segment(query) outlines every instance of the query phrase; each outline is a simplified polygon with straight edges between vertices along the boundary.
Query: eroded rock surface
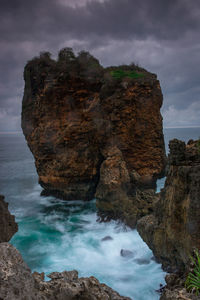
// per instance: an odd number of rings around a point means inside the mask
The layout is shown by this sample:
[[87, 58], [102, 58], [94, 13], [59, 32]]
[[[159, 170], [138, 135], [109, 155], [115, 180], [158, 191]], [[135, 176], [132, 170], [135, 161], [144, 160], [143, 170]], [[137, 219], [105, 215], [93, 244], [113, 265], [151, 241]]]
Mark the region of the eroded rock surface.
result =
[[12, 215], [10, 213], [8, 209], [8, 202], [7, 204], [4, 200], [4, 196], [0, 195], [0, 243], [3, 242], [8, 242], [17, 231], [18, 229], [17, 223], [16, 225], [15, 221], [15, 217]]
[[[44, 189], [44, 194], [52, 194], [67, 199], [82, 199], [87, 200], [97, 197], [97, 203], [102, 219], [106, 216], [120, 218], [121, 212], [116, 211], [116, 205], [128, 206], [127, 202], [132, 203], [129, 197], [135, 195], [135, 187], [141, 188], [153, 188], [156, 178], [162, 175], [165, 167], [165, 153], [160, 110], [162, 103], [162, 94], [159, 82], [155, 75], [133, 65], [117, 67], [103, 68], [95, 58], [88, 53], [82, 52], [76, 57], [70, 49], [60, 51], [58, 61], [51, 59], [47, 53], [27, 63], [24, 73], [25, 84], [22, 114], [22, 128], [29, 146], [34, 156], [40, 184]], [[121, 219], [133, 219], [123, 215]], [[135, 210], [136, 206], [131, 205], [130, 210]], [[144, 216], [139, 212], [134, 215]], [[135, 220], [131, 223], [135, 224]]]
[[143, 217], [138, 223], [138, 230], [145, 242], [149, 245], [158, 261], [162, 263], [165, 268], [174, 271], [186, 271], [190, 262], [190, 256], [194, 248], [199, 249], [200, 251], [200, 152], [199, 141], [189, 141], [187, 145], [183, 142], [175, 139], [169, 142], [169, 146], [170, 150], [168, 171], [164, 189], [160, 192], [160, 197], [155, 206], [155, 210], [153, 214]]
[[182, 274], [168, 274], [165, 279], [167, 284], [164, 288], [162, 294], [160, 298], [160, 300], [199, 300], [200, 298], [196, 294], [192, 293], [188, 293], [184, 286], [185, 286], [185, 284], [186, 276]]
[[34, 273], [32, 274], [30, 270], [24, 262], [20, 254], [13, 246], [8, 243], [0, 243], [0, 299], [7, 300], [80, 300], [131, 300], [129, 298], [121, 296], [116, 292], [104, 284], [99, 283], [97, 279], [93, 277], [85, 278], [78, 278], [78, 271], [65, 271], [61, 273], [54, 272], [49, 275], [51, 281], [44, 281], [44, 274]]

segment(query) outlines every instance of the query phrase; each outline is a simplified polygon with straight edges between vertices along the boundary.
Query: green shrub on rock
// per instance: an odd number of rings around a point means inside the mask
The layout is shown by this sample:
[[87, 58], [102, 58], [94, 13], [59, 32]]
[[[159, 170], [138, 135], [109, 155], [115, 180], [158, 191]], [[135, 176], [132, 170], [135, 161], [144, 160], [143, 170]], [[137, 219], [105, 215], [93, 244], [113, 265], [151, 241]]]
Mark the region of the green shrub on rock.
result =
[[185, 285], [188, 291], [195, 291], [198, 296], [200, 289], [200, 254], [197, 249], [196, 251], [195, 249], [195, 254], [196, 258], [191, 257], [191, 259], [194, 265], [194, 267], [193, 271], [189, 273], [185, 283]]

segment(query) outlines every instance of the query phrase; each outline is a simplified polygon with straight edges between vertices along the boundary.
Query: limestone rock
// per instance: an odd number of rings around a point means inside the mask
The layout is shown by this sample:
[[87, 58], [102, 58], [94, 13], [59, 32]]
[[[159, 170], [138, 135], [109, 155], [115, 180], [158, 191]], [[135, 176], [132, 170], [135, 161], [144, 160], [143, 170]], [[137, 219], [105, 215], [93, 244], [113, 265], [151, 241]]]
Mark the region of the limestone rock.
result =
[[8, 242], [17, 231], [18, 230], [18, 226], [15, 222], [15, 217], [12, 215], [10, 213], [8, 209], [8, 205], [4, 200], [4, 196], [0, 195], [0, 243], [3, 242]]
[[[135, 194], [135, 187], [137, 183], [150, 187], [154, 186], [157, 177], [163, 174], [165, 166], [165, 153], [160, 110], [162, 103], [162, 94], [159, 82], [156, 76], [139, 67], [133, 66], [112, 67], [104, 69], [95, 58], [86, 52], [82, 52], [76, 57], [70, 49], [60, 51], [58, 61], [53, 60], [47, 55], [43, 55], [28, 62], [24, 71], [25, 84], [22, 111], [22, 128], [29, 146], [34, 156], [40, 184], [44, 189], [44, 194], [52, 194], [65, 199], [81, 199], [88, 200], [97, 197], [99, 201], [98, 207], [104, 215], [109, 213], [111, 218], [119, 215], [115, 208], [122, 200], [132, 202], [129, 196]], [[114, 205], [109, 205], [111, 196]], [[113, 182], [108, 184], [109, 177]]]
[[31, 274], [30, 270], [24, 262], [20, 254], [13, 246], [8, 243], [0, 243], [0, 298], [4, 300], [24, 300], [37, 300], [44, 299], [37, 291], [36, 283], [34, 279]]
[[167, 285], [163, 288], [162, 289], [162, 294], [160, 298], [160, 300], [199, 300], [199, 296], [195, 295], [196, 294], [189, 293], [187, 292], [184, 286], [185, 280], [186, 279], [185, 275], [177, 274], [172, 274], [174, 273], [166, 275], [166, 281]]
[[198, 145], [198, 141], [191, 142], [187, 145], [183, 142], [176, 140], [170, 141], [169, 167], [164, 189], [160, 192], [160, 197], [155, 206], [155, 210], [153, 214], [146, 216], [139, 220], [137, 228], [140, 234], [144, 240], [152, 250], [158, 261], [162, 263], [165, 269], [174, 271], [179, 270], [183, 271], [187, 269], [190, 262], [190, 256], [194, 248], [200, 249], [200, 155]]
[[49, 281], [44, 281], [44, 273], [40, 274], [36, 272], [32, 274], [30, 270], [23, 260], [20, 254], [13, 246], [8, 243], [0, 243], [0, 299], [7, 300], [80, 300], [130, 300], [130, 298], [121, 296], [116, 292], [106, 285], [100, 283], [95, 277], [83, 278], [78, 278], [78, 271], [65, 271], [61, 273], [53, 272], [48, 276], [52, 279]]

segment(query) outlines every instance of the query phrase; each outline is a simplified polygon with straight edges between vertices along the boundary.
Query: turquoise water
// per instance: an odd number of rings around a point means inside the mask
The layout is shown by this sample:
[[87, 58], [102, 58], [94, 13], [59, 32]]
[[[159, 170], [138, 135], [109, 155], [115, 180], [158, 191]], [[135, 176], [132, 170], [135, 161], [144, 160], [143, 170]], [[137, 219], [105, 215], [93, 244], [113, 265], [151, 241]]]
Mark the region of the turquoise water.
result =
[[[51, 197], [40, 197], [41, 188], [38, 184], [32, 156], [21, 133], [13, 134], [0, 134], [0, 192], [5, 195], [11, 212], [15, 214], [19, 227], [18, 233], [13, 237], [12, 242], [20, 251], [31, 270], [48, 273], [50, 272], [77, 269], [80, 276], [96, 276], [100, 281], [109, 285], [123, 295], [129, 296], [135, 300], [155, 300], [160, 298], [155, 291], [164, 280], [164, 273], [159, 265], [151, 259], [153, 255], [147, 246], [141, 239], [136, 230], [131, 230], [115, 222], [105, 223], [98, 223], [96, 214], [95, 201], [87, 203], [82, 201], [64, 201]], [[165, 129], [166, 145], [172, 137], [180, 137], [185, 140], [192, 138], [198, 138], [200, 134], [200, 128], [188, 129]], [[134, 252], [132, 257], [120, 257], [121, 248]], [[105, 236], [110, 236], [113, 240], [101, 241]], [[164, 180], [160, 180], [158, 189], [162, 187]]]

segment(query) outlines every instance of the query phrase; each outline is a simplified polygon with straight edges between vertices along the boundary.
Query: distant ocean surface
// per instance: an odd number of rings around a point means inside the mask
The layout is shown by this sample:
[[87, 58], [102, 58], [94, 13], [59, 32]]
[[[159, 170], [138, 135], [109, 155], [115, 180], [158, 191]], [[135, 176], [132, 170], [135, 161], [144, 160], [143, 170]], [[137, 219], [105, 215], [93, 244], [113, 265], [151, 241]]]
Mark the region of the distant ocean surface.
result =
[[[159, 294], [154, 290], [159, 289], [160, 283], [164, 284], [164, 278], [165, 274], [162, 270], [160, 265], [151, 260], [153, 254], [140, 237], [136, 230], [131, 230], [114, 222], [97, 224], [95, 201], [88, 202], [78, 201], [64, 201], [51, 197], [40, 197], [41, 188], [37, 182], [37, 176], [32, 155], [27, 146], [22, 133], [16, 133], [0, 133], [0, 193], [6, 196], [10, 211], [14, 214], [19, 225], [19, 231], [11, 240], [12, 244], [22, 253], [24, 259], [33, 271], [49, 273], [53, 271], [59, 271], [77, 269], [80, 276], [95, 276], [102, 282], [106, 283], [123, 295], [128, 296], [135, 300], [159, 300]], [[169, 128], [164, 130], [166, 149], [168, 153], [168, 143], [170, 139], [177, 138], [186, 141], [200, 138], [200, 128]], [[132, 250], [134, 254], [134, 258], [125, 258], [120, 256], [120, 249]], [[102, 237], [110, 235], [113, 239], [109, 241], [101, 241]], [[158, 181], [158, 190], [164, 185], [164, 178]], [[141, 265], [142, 260], [147, 262]]]

